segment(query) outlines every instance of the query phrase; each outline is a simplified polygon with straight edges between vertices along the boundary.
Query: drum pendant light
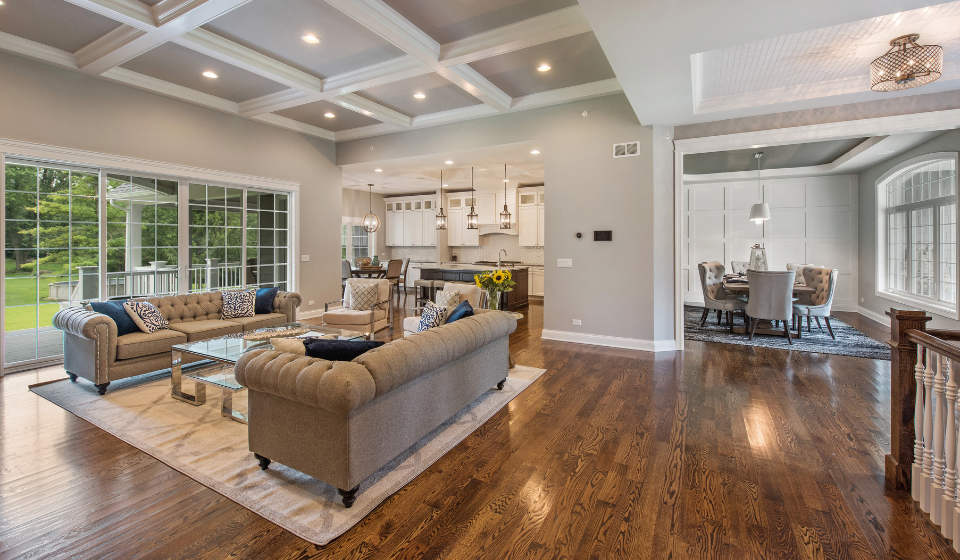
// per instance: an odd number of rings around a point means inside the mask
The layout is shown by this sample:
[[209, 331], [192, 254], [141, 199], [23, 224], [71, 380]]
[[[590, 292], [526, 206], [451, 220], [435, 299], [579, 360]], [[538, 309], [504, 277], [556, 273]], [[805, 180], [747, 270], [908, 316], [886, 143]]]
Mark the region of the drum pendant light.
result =
[[758, 198], [761, 202], [754, 204], [751, 208], [749, 219], [759, 225], [763, 224], [764, 221], [770, 219], [770, 212], [769, 205], [762, 201], [762, 194], [760, 178], [760, 159], [764, 152], [758, 152], [754, 155], [757, 160], [758, 180]]
[[508, 182], [507, 177], [507, 166], [505, 163], [504, 168], [504, 205], [503, 210], [500, 214], [500, 229], [511, 229], [511, 215], [508, 210], [507, 201], [507, 186]]
[[369, 198], [370, 202], [370, 211], [363, 219], [362, 226], [367, 232], [371, 233], [377, 231], [380, 226], [380, 220], [377, 215], [372, 212], [372, 188], [373, 184], [368, 184], [370, 194]]
[[440, 207], [439, 212], [436, 216], [436, 230], [447, 230], [447, 217], [444, 213], [443, 208], [443, 190], [442, 169], [440, 172]]
[[474, 204], [475, 201], [474, 188], [473, 167], [471, 167], [471, 205], [470, 212], [467, 216], [467, 229], [471, 229], [475, 230], [478, 229], [478, 216], [475, 211]]

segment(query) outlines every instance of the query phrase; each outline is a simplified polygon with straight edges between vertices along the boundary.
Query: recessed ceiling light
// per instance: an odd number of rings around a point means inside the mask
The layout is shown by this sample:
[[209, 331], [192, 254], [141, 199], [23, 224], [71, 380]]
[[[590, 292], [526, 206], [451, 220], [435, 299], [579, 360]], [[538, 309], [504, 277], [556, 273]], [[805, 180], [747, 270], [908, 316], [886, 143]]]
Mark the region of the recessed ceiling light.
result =
[[374, 170], [376, 171], [374, 172], [382, 172], [382, 169], [378, 168]]
[[540, 65], [537, 69], [538, 71], [542, 72], [546, 72], [550, 70], [551, 70], [551, 66], [545, 63]]
[[370, 116], [374, 114], [370, 111], [364, 110], [363, 109], [362, 114], [366, 116]]
[[218, 78], [217, 74], [211, 71], [206, 71], [202, 73], [202, 75], [208, 78]]
[[325, 117], [330, 118], [334, 118], [335, 116], [332, 112], [328, 112], [324, 114]]
[[306, 34], [301, 36], [301, 39], [305, 42], [309, 43], [310, 44], [316, 44], [320, 42], [320, 40], [316, 35], [310, 34]]
[[423, 99], [425, 98], [425, 94], [421, 93], [417, 92], [419, 93], [414, 94], [414, 97], [417, 99]]
[[4, 2], [1, 0], [0, 1], [0, 6], [4, 5]]
[[447, 160], [446, 162], [445, 160], [445, 164], [451, 164], [455, 163], [451, 160]]
[[441, 186], [445, 187], [449, 187], [449, 184], [444, 184]]
[[534, 155], [540, 154], [540, 151], [538, 150], [534, 150], [530, 152], [530, 153]]

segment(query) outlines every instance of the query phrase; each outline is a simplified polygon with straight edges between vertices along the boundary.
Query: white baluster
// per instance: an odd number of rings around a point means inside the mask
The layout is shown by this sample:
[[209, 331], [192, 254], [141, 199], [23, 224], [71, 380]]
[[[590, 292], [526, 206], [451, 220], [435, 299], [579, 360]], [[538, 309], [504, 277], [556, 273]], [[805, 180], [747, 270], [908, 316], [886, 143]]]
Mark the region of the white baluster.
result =
[[926, 366], [924, 372], [924, 390], [923, 451], [923, 461], [921, 482], [920, 509], [929, 513], [933, 476], [933, 451], [932, 447], [933, 437], [933, 386], [935, 374], [935, 367], [938, 360], [938, 354], [927, 348]]
[[934, 436], [933, 441], [933, 482], [931, 491], [929, 512], [933, 523], [942, 526], [942, 505], [945, 460], [944, 455], [944, 447], [946, 410], [945, 386], [947, 371], [947, 357], [939, 354], [937, 357], [933, 391]]
[[942, 502], [940, 508], [942, 512], [941, 531], [947, 539], [955, 539], [955, 515], [957, 475], [956, 470], [956, 448], [957, 436], [955, 411], [957, 398], [956, 369], [956, 364], [951, 358], [947, 364], [948, 376], [945, 391], [946, 406], [945, 433], [944, 443], [945, 447], [945, 463]]
[[917, 344], [917, 361], [915, 367], [916, 390], [915, 399], [915, 432], [914, 455], [911, 477], [911, 493], [914, 500], [919, 502], [922, 488], [921, 482], [922, 478], [924, 411], [924, 369], [923, 360], [926, 350], [924, 346]]

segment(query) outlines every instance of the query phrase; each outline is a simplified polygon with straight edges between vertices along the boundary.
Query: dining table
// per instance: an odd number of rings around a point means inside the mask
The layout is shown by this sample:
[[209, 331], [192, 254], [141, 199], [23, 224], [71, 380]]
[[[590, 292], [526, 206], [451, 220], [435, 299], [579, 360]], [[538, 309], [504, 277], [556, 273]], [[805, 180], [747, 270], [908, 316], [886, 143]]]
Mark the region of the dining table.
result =
[[[745, 296], [749, 297], [749, 282], [742, 280], [724, 278], [722, 285], [729, 294], [737, 296]], [[760, 320], [755, 330], [755, 334], [764, 334], [784, 336], [783, 330], [779, 328], [774, 328], [772, 321], [766, 320]], [[810, 294], [815, 293], [815, 289], [808, 286], [800, 282], [794, 284], [792, 292], [795, 297], [805, 294]], [[734, 326], [731, 321], [730, 328], [730, 332], [737, 334], [749, 334], [746, 324], [742, 326]], [[788, 330], [789, 334], [792, 338], [799, 338], [798, 334]]]
[[351, 272], [352, 276], [358, 278], [364, 277], [371, 278], [380, 278], [384, 277], [386, 273], [386, 269], [382, 267], [374, 267], [352, 267]]

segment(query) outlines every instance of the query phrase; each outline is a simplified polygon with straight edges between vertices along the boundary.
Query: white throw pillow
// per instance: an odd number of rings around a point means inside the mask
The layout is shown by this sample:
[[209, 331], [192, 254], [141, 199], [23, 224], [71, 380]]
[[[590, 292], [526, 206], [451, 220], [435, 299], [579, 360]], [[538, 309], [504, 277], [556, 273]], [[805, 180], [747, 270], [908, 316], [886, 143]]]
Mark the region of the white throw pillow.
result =
[[226, 319], [246, 317], [251, 317], [255, 316], [255, 312], [256, 290], [244, 290], [240, 291], [234, 291], [222, 292], [223, 304], [222, 315], [222, 319]]
[[371, 307], [378, 302], [378, 284], [368, 284], [350, 283], [350, 309], [361, 311], [369, 311]]
[[142, 331], [148, 333], [152, 333], [169, 327], [169, 323], [159, 310], [158, 308], [146, 301], [126, 301], [123, 305], [126, 312]]
[[431, 302], [429, 302], [423, 311], [420, 320], [417, 331], [415, 332], [421, 332], [442, 325], [446, 317], [447, 311], [446, 307], [437, 305]]
[[445, 307], [456, 307], [460, 302], [460, 291], [439, 291], [436, 295], [436, 304]]
[[274, 350], [281, 352], [301, 355], [305, 355], [305, 346], [302, 339], [294, 338], [271, 338], [270, 342]]

